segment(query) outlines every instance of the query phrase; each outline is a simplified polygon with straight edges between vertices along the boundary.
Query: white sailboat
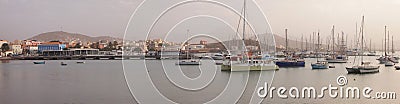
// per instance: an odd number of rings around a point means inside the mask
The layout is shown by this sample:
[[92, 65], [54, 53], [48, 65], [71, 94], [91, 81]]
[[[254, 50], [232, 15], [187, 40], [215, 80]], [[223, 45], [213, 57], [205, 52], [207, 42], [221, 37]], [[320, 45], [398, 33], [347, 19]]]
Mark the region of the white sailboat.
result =
[[[185, 60], [180, 60], [180, 61], [175, 64], [177, 65], [199, 65], [202, 63], [198, 60], [194, 60], [190, 55], [189, 57], [190, 51], [189, 45], [186, 44], [185, 47], [186, 52], [185, 55], [186, 53], [186, 58]], [[189, 30], [187, 30], [187, 34], [189, 34]], [[190, 57], [190, 59], [187, 59], [188, 58]]]
[[[245, 44], [242, 45], [244, 45], [243, 47], [243, 51], [240, 57], [230, 57], [229, 61], [221, 66], [221, 70], [224, 71], [254, 71], [273, 70], [278, 70], [279, 68], [273, 61], [272, 59], [268, 58], [253, 58], [256, 56], [252, 56], [248, 57], [247, 49], [245, 48]], [[244, 0], [243, 13], [243, 32], [243, 36], [242, 39], [244, 44], [245, 41], [245, 37], [246, 19], [246, 0]], [[240, 20], [239, 23], [240, 25]]]
[[[363, 57], [362, 55], [361, 58], [361, 62], [360, 64], [349, 67], [346, 67], [346, 69], [348, 72], [349, 73], [358, 73], [362, 74], [367, 73], [374, 73], [379, 72], [379, 66], [375, 65], [371, 65], [371, 63], [369, 62], [364, 62]], [[361, 52], [363, 52], [364, 44], [364, 16], [362, 17], [361, 34]]]

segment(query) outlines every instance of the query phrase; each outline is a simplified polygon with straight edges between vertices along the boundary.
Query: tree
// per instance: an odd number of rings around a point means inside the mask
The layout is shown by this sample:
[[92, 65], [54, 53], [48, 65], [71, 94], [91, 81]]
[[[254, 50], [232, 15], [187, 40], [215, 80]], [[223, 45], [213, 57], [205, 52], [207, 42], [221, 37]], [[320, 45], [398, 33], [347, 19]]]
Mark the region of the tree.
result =
[[81, 48], [81, 46], [82, 48], [81, 43], [77, 43], [74, 47], [75, 48]]
[[8, 44], [9, 43], [5, 43], [3, 44], [2, 44], [1, 48], [3, 53], [9, 50], [10, 50], [10, 48]]
[[117, 41], [113, 41], [113, 45], [112, 43], [114, 49], [116, 49], [118, 45], [118, 42]]

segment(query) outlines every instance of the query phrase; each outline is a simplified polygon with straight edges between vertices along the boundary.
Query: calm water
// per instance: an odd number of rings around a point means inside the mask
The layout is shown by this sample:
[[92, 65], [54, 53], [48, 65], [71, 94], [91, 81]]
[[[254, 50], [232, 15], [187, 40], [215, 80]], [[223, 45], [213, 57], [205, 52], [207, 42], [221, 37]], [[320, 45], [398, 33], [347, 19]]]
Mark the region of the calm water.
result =
[[[167, 101], [172, 101], [178, 103], [218, 103], [225, 102], [232, 103], [236, 102], [241, 103], [258, 102], [260, 98], [252, 91], [261, 86], [256, 84], [267, 82], [275, 87], [284, 87], [289, 88], [294, 86], [299, 88], [312, 86], [318, 89], [331, 84], [337, 87], [336, 78], [341, 75], [347, 76], [348, 82], [348, 86], [352, 86], [362, 88], [367, 86], [372, 88], [376, 91], [383, 91], [400, 93], [400, 72], [391, 67], [387, 67], [381, 66], [380, 73], [359, 75], [355, 74], [348, 74], [344, 67], [352, 65], [352, 63], [342, 64], [333, 64], [336, 68], [321, 70], [311, 70], [310, 63], [317, 61], [314, 59], [307, 59], [307, 64], [305, 68], [282, 68], [276, 72], [272, 71], [246, 72], [221, 72], [218, 66], [212, 64], [212, 60], [202, 60], [202, 66], [179, 66], [173, 65], [177, 60], [129, 60], [125, 61], [111, 60], [85, 60], [86, 64], [76, 64], [74, 60], [47, 60], [45, 65], [35, 65], [29, 60], [18, 60], [0, 64], [0, 103], [3, 104], [127, 104], [136, 103], [136, 101], [143, 101], [147, 103], [159, 103]], [[399, 103], [399, 99], [390, 100], [354, 99], [331, 98], [326, 93], [325, 98], [318, 99], [280, 99], [274, 92], [274, 98], [267, 98], [261, 103]], [[365, 57], [368, 60], [377, 64], [376, 57]], [[123, 67], [126, 72], [126, 76], [130, 89], [128, 87], [124, 78]], [[59, 62], [67, 62], [68, 66], [61, 66]], [[130, 91], [131, 90], [135, 98], [132, 98]]]

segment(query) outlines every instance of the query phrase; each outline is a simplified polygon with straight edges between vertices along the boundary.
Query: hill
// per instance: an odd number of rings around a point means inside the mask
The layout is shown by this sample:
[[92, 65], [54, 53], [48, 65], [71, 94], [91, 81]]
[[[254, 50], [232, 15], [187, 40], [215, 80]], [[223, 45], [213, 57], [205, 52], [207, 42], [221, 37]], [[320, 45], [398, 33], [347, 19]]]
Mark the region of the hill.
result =
[[117, 41], [122, 41], [122, 39], [118, 38], [111, 37], [109, 36], [105, 36], [93, 37], [77, 33], [71, 33], [60, 31], [53, 31], [55, 32], [50, 32], [44, 33], [34, 36], [30, 38], [27, 39], [30, 40], [47, 41], [52, 41], [56, 40], [63, 41], [74, 41], [72, 40], [83, 42], [96, 42], [100, 40], [105, 40], [112, 41], [116, 40]]

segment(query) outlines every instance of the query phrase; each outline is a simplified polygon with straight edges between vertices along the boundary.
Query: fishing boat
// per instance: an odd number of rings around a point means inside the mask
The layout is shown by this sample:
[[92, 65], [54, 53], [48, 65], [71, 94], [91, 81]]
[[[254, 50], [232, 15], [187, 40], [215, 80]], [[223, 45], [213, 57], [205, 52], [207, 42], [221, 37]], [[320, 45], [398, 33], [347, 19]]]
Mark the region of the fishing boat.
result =
[[396, 71], [397, 70], [400, 70], [400, 66], [395, 66]]
[[86, 62], [82, 61], [78, 61], [75, 63], [80, 64], [84, 64]]
[[[375, 65], [371, 65], [371, 63], [369, 62], [364, 62], [363, 57], [364, 56], [361, 56], [361, 64], [352, 66], [353, 67], [346, 67], [346, 69], [348, 72], [349, 73], [356, 73], [360, 74], [369, 73], [375, 73], [379, 72], [379, 67], [381, 66]], [[364, 39], [364, 15], [362, 18], [361, 35], [361, 46], [363, 46], [364, 42], [363, 43]], [[363, 52], [363, 48], [365, 47], [361, 47], [361, 52]], [[357, 57], [358, 56], [354, 57], [357, 58]]]
[[[312, 64], [311, 65], [312, 69], [328, 69], [329, 65], [328, 66], [328, 62], [324, 61], [319, 61], [319, 58], [317, 58], [317, 62]], [[321, 46], [320, 41], [320, 36], [318, 31], [318, 37], [317, 35], [318, 39], [318, 40], [316, 52], [318, 53], [320, 49], [320, 44]]]
[[325, 61], [318, 61], [315, 63], [311, 64], [312, 69], [328, 69], [329, 67], [328, 63]]
[[[292, 57], [292, 55], [284, 55], [287, 57], [283, 60], [279, 60], [275, 62], [276, 65], [280, 67], [305, 67], [305, 61], [302, 59], [296, 57]], [[286, 53], [291, 53], [287, 50], [289, 50], [288, 47], [287, 31], [289, 30], [285, 29], [286, 45]]]
[[32, 62], [35, 64], [45, 64], [45, 61], [38, 61], [36, 62]]
[[66, 66], [67, 64], [63, 62], [61, 62], [61, 66]]

